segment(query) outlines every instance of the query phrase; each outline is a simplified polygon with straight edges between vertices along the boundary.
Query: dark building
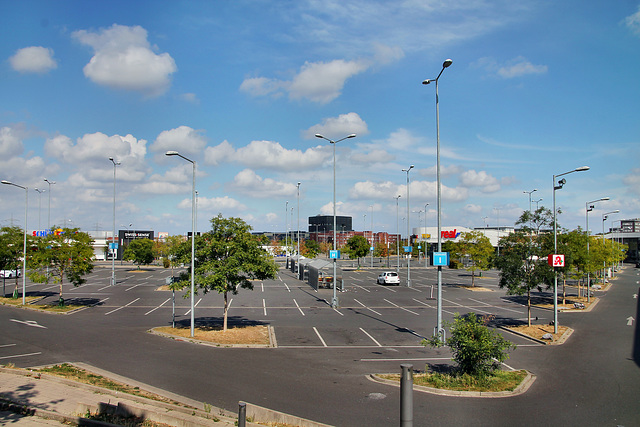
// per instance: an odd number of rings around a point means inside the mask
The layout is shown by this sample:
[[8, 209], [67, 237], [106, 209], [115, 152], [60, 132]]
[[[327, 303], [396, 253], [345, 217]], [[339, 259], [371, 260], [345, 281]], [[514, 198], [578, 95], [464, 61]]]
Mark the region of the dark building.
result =
[[138, 239], [147, 239], [154, 240], [154, 231], [126, 230], [119, 230], [118, 233], [119, 243], [117, 251], [117, 255], [116, 259], [121, 260], [124, 250], [129, 243], [133, 240]]
[[[333, 232], [333, 215], [316, 215], [308, 218], [309, 228], [308, 232], [319, 233]], [[352, 217], [346, 216], [336, 216], [336, 232], [347, 232], [352, 231]]]

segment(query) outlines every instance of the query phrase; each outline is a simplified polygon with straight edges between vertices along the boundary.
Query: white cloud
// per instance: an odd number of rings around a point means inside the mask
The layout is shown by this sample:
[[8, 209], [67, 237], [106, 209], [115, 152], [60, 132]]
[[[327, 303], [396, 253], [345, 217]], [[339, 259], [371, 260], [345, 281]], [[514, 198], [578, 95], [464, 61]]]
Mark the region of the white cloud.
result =
[[369, 132], [366, 122], [355, 112], [351, 112], [346, 114], [342, 114], [337, 117], [332, 117], [323, 119], [322, 123], [311, 126], [310, 128], [303, 132], [303, 137], [307, 139], [313, 138], [316, 134], [320, 134], [330, 139], [339, 138], [352, 134], [361, 135], [367, 135]]
[[491, 193], [499, 191], [501, 187], [499, 181], [494, 177], [489, 174], [485, 171], [468, 170], [462, 173], [460, 177], [461, 184], [465, 187], [481, 187], [481, 191], [485, 193]]
[[262, 178], [253, 171], [249, 169], [245, 169], [237, 174], [230, 186], [232, 189], [251, 197], [258, 198], [266, 198], [292, 196], [296, 194], [297, 186], [292, 183], [282, 182], [269, 178]]
[[22, 140], [20, 136], [16, 130], [10, 127], [5, 126], [5, 127], [0, 128], [0, 158], [6, 158], [15, 156], [20, 155], [23, 151], [23, 145]]
[[395, 160], [395, 156], [391, 154], [384, 150], [375, 149], [367, 152], [355, 152], [351, 154], [350, 158], [353, 162], [358, 163], [369, 165], [376, 163], [388, 163]]
[[82, 30], [76, 31], [71, 35], [80, 42], [93, 48], [94, 54], [90, 61], [83, 69], [85, 76], [95, 83], [113, 88], [136, 91], [151, 97], [159, 96], [167, 91], [171, 83], [170, 78], [177, 68], [173, 58], [167, 53], [156, 54], [152, 49], [147, 38], [147, 31], [139, 26], [126, 26], [114, 24], [110, 27], [96, 32]]
[[206, 147], [204, 154], [204, 163], [211, 165], [216, 166], [223, 163], [231, 158], [235, 152], [233, 146], [226, 140], [216, 146], [210, 147]]
[[519, 56], [500, 64], [494, 58], [486, 57], [481, 58], [472, 64], [475, 67], [483, 69], [492, 75], [506, 79], [514, 78], [532, 74], [545, 74], [548, 70], [548, 66], [544, 65], [535, 65], [525, 58], [521, 56]]
[[363, 61], [334, 60], [329, 62], [306, 62], [299, 71], [290, 81], [286, 81], [262, 77], [246, 78], [240, 86], [240, 90], [252, 96], [281, 96], [283, 92], [287, 92], [290, 99], [296, 100], [305, 99], [321, 104], [329, 103], [340, 95], [346, 81], [353, 76], [365, 71], [370, 67]]
[[53, 57], [54, 53], [52, 49], [39, 46], [33, 46], [20, 49], [11, 57], [9, 59], [12, 68], [16, 71], [24, 73], [45, 73], [53, 69], [57, 68], [57, 63]]
[[625, 24], [635, 35], [640, 36], [640, 5], [637, 12], [625, 18], [624, 21]]
[[478, 214], [482, 212], [482, 206], [474, 204], [468, 204], [464, 207], [464, 211], [467, 213], [474, 214]]
[[406, 194], [406, 186], [400, 186], [390, 181], [380, 182], [378, 183], [370, 181], [365, 181], [363, 182], [356, 182], [350, 190], [348, 195], [352, 199], [390, 199], [397, 196], [399, 194]]
[[[198, 197], [198, 209], [200, 210], [217, 213], [230, 210], [239, 211], [247, 209], [247, 206], [236, 200], [227, 196], [222, 197], [215, 197], [211, 198], [203, 197]], [[178, 207], [182, 209], [191, 209], [191, 198], [182, 200], [179, 204]]]
[[196, 157], [199, 157], [205, 148], [207, 141], [201, 131], [195, 130], [187, 126], [181, 126], [170, 130], [162, 131], [150, 147], [150, 151], [164, 155], [167, 151], [176, 151], [188, 158], [191, 156], [191, 160], [197, 160]]
[[415, 136], [408, 130], [403, 128], [399, 128], [399, 129], [391, 133], [385, 142], [385, 145], [392, 149], [405, 151], [410, 149], [424, 142], [424, 138]]
[[[456, 175], [462, 172], [461, 166], [457, 165], [441, 165], [440, 172], [441, 176], [449, 176]], [[418, 169], [418, 173], [422, 176], [437, 177], [437, 164], [427, 168]]]
[[304, 151], [295, 149], [291, 150], [286, 149], [276, 142], [268, 141], [252, 141], [249, 145], [239, 148], [233, 156], [234, 161], [255, 169], [262, 168], [283, 170], [287, 171], [304, 170], [317, 167], [330, 157], [329, 151], [321, 148], [310, 148]]
[[[355, 182], [349, 193], [349, 197], [356, 200], [361, 199], [372, 200], [370, 199], [385, 200], [389, 200], [400, 195], [406, 198], [406, 185], [399, 185], [389, 181], [376, 183], [371, 181]], [[429, 181], [410, 181], [411, 198], [417, 200], [434, 200], [437, 196], [437, 183]], [[468, 189], [459, 187], [453, 188], [442, 185], [442, 199], [446, 201], [455, 202], [465, 200], [468, 196]]]

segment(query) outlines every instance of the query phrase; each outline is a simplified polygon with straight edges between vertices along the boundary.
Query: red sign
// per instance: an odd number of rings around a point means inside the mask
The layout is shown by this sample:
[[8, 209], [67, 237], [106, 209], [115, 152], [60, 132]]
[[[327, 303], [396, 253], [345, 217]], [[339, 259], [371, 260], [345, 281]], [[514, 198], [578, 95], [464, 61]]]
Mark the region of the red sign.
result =
[[565, 265], [564, 255], [560, 254], [552, 254], [548, 255], [548, 264], [553, 267], [564, 267]]
[[450, 231], [445, 230], [441, 231], [441, 237], [444, 238], [454, 239], [457, 238], [460, 233], [457, 232], [457, 229], [454, 229]]

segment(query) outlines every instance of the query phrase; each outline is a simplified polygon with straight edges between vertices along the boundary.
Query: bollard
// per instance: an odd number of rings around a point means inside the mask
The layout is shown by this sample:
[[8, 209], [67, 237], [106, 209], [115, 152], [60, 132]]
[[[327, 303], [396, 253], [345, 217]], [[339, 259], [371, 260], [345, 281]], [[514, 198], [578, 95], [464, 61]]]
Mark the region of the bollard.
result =
[[401, 390], [400, 403], [401, 410], [400, 419], [400, 423], [401, 427], [413, 427], [413, 365], [409, 364], [401, 364], [402, 373], [401, 374], [400, 386]]
[[237, 425], [239, 426], [237, 427], [245, 427], [246, 425], [246, 403], [240, 400], [239, 404], [238, 421]]

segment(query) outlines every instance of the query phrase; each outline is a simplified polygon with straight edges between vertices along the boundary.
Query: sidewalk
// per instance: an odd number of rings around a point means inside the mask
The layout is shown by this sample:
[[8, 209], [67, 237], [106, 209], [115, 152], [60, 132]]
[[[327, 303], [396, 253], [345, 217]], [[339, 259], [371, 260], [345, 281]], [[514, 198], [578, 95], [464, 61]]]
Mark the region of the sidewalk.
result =
[[[111, 413], [127, 416], [138, 416], [149, 420], [174, 426], [211, 426], [216, 419], [215, 426], [235, 426], [237, 417], [225, 411], [165, 392], [158, 393], [181, 404], [173, 405], [80, 383], [45, 374], [35, 374], [27, 370], [6, 368], [0, 368], [0, 425], [9, 424], [24, 427], [28, 426], [59, 425], [64, 422], [76, 425], [97, 425], [104, 426], [108, 424], [82, 418], [89, 413]], [[150, 387], [144, 387], [147, 391], [158, 392]], [[246, 426], [258, 426], [247, 422]]]
[[[175, 403], [171, 404], [81, 383], [51, 375], [37, 373], [27, 370], [0, 367], [0, 425], [9, 424], [22, 427], [35, 427], [65, 424], [88, 426], [113, 426], [107, 423], [84, 418], [90, 414], [113, 414], [124, 417], [134, 417], [171, 426], [188, 427], [212, 426], [229, 427], [237, 425], [237, 414], [126, 378], [79, 362], [72, 365], [98, 375], [163, 397]], [[278, 423], [302, 427], [330, 427], [330, 426], [251, 404], [246, 402], [246, 418], [256, 422], [269, 423]], [[259, 427], [265, 425], [247, 421], [245, 425], [249, 427]]]

